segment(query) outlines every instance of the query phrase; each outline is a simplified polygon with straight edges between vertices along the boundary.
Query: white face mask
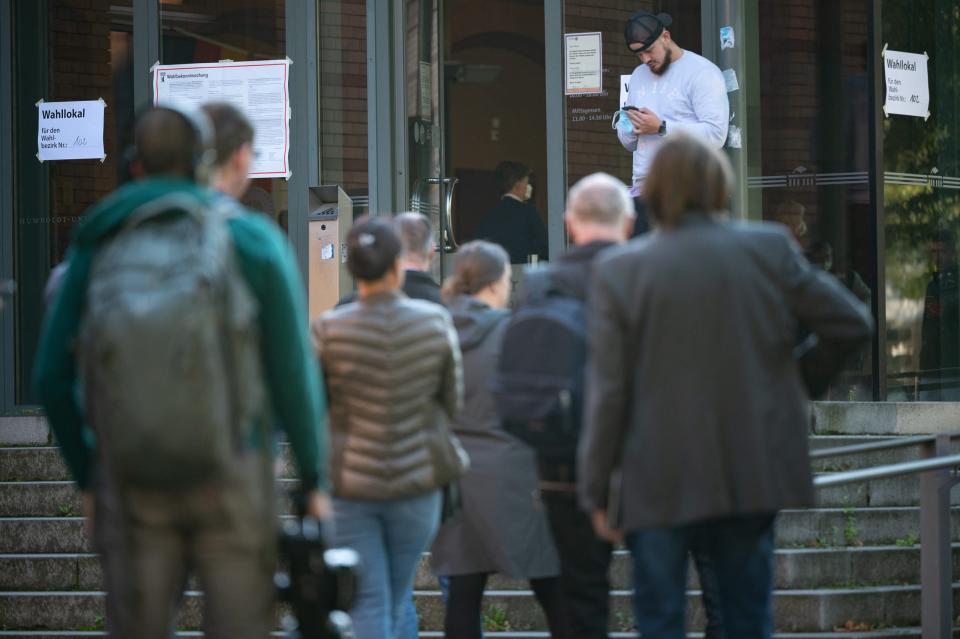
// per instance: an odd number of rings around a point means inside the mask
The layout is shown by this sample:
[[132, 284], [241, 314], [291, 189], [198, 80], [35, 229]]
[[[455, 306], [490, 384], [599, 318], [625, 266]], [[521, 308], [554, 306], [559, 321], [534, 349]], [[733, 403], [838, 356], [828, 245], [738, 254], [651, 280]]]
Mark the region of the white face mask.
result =
[[533, 189], [532, 185], [528, 183], [525, 190], [524, 199], [525, 201], [531, 199], [533, 191]]

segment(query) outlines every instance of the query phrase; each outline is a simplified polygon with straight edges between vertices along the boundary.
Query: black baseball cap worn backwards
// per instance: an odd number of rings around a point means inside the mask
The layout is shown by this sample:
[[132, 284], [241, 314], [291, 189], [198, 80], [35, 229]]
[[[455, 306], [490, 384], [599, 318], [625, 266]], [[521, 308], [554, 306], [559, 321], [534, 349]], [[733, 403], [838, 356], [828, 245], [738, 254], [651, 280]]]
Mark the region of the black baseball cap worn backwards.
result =
[[633, 44], [641, 44], [640, 49], [629, 49], [634, 53], [640, 53], [647, 50], [660, 36], [666, 28], [672, 24], [672, 17], [666, 13], [653, 14], [648, 12], [641, 11], [632, 15], [626, 23], [624, 34], [628, 49]]

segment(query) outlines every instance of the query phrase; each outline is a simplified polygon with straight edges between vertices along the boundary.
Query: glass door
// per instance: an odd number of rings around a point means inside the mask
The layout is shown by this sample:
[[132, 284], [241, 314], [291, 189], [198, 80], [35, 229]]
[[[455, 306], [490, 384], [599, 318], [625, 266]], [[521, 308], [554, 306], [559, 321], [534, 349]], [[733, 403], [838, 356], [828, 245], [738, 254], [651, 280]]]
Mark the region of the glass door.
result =
[[[758, 27], [748, 46], [757, 52], [758, 66], [743, 81], [748, 90], [749, 117], [744, 138], [747, 150], [747, 217], [785, 224], [810, 261], [832, 275], [866, 305], [871, 305], [879, 291], [873, 238], [875, 218], [870, 191], [872, 165], [870, 152], [871, 56], [869, 49], [870, 8], [867, 0], [837, 0], [828, 5], [818, 0], [802, 0], [786, 6], [777, 0], [761, 0], [743, 5], [745, 14], [754, 16]], [[874, 398], [874, 360], [871, 348], [865, 348], [848, 361], [846, 368], [830, 387], [823, 399], [834, 401], [868, 401]]]
[[496, 166], [503, 161], [519, 162], [529, 168], [533, 194], [528, 203], [546, 224], [547, 196], [545, 185], [547, 158], [546, 145], [543, 4], [521, 0], [405, 0], [404, 29], [405, 62], [404, 91], [408, 208], [428, 216], [437, 232], [437, 253], [432, 274], [440, 280], [449, 272], [449, 258], [460, 244], [478, 238], [477, 229], [483, 216], [498, 203], [503, 193], [496, 180]]
[[443, 93], [439, 72], [442, 67], [441, 52], [441, 0], [404, 0], [405, 22], [404, 36], [405, 56], [404, 97], [406, 108], [407, 171], [408, 206], [410, 210], [426, 215], [435, 229], [437, 252], [431, 270], [434, 277], [441, 280], [448, 271], [447, 258], [456, 248], [451, 225], [451, 206], [456, 180], [445, 175], [443, 152]]
[[[525, 204], [541, 221], [545, 229], [548, 223], [546, 92], [544, 21], [544, 3], [519, 0], [449, 0], [443, 6], [443, 42], [444, 166], [451, 183], [457, 184], [452, 203], [452, 237], [459, 243], [483, 238], [484, 218], [500, 206], [507, 188], [498, 177], [497, 166], [522, 165], [528, 172], [532, 191]], [[546, 258], [543, 245], [546, 238], [533, 236], [530, 240], [527, 262]], [[520, 217], [516, 228], [499, 229], [508, 235], [527, 235], [530, 231]], [[522, 266], [515, 266], [515, 282], [520, 281]]]
[[[883, 0], [880, 12], [882, 24], [877, 48], [883, 51], [883, 69], [890, 77], [886, 95], [887, 117], [883, 119], [881, 137], [884, 178], [882, 222], [885, 253], [881, 260], [886, 286], [877, 293], [885, 296], [886, 340], [885, 344], [887, 400], [894, 401], [960, 401], [960, 196], [960, 5], [954, 0]], [[922, 103], [928, 101], [927, 109], [904, 109], [900, 104]], [[909, 84], [910, 90], [902, 93], [898, 88]]]

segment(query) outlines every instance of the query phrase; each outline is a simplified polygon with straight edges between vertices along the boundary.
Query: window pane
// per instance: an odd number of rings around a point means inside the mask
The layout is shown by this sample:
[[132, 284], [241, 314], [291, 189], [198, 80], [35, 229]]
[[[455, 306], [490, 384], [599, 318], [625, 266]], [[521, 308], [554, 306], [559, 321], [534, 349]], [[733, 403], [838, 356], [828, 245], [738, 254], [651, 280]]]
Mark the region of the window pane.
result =
[[[760, 100], [748, 119], [750, 149], [748, 175], [750, 218], [760, 210], [764, 219], [785, 223], [811, 261], [834, 275], [867, 305], [876, 289], [875, 261], [871, 232], [873, 221], [869, 190], [869, 85], [867, 71], [868, 2], [861, 0], [840, 0], [830, 5], [814, 0], [785, 4], [776, 0], [759, 1]], [[868, 400], [873, 398], [871, 350], [867, 346], [828, 391], [827, 400]]]
[[893, 115], [884, 121], [883, 145], [885, 177], [885, 244], [888, 393], [889, 400], [960, 401], [960, 295], [958, 289], [957, 241], [960, 237], [960, 36], [960, 7], [955, 0], [886, 0], [882, 5], [883, 40], [891, 50], [928, 54], [930, 119]]

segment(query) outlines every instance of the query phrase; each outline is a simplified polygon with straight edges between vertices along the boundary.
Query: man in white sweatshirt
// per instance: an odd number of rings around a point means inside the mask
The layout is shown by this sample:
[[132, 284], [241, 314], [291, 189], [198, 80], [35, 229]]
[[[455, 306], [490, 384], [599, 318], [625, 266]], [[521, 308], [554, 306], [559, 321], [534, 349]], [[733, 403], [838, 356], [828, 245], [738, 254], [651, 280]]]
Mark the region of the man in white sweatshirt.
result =
[[617, 128], [617, 134], [623, 146], [633, 153], [632, 183], [631, 194], [635, 199], [637, 215], [634, 235], [642, 233], [649, 229], [642, 197], [644, 183], [651, 163], [664, 137], [680, 131], [697, 136], [720, 149], [725, 144], [729, 122], [729, 106], [724, 78], [718, 67], [704, 57], [678, 46], [667, 29], [672, 23], [671, 15], [637, 12], [626, 22], [625, 37], [627, 46], [638, 58], [640, 65], [633, 71], [629, 84], [626, 106], [635, 108], [624, 111], [633, 127]]

